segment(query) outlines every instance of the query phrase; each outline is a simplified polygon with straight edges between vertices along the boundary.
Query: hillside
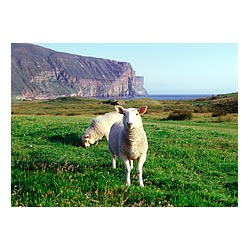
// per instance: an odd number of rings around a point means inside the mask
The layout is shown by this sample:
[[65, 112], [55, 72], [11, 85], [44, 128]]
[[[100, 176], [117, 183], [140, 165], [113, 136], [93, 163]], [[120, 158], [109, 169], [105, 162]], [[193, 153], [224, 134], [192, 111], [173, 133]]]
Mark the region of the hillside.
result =
[[54, 51], [37, 45], [29, 44], [13, 43], [11, 46], [11, 82], [12, 96], [24, 99], [40, 99], [55, 98], [60, 96], [107, 97], [121, 97], [148, 95], [143, 86], [144, 82], [143, 77], [136, 76], [135, 72], [130, 63], [126, 62], [121, 62], [113, 60], [82, 56], [59, 52]]
[[221, 115], [229, 113], [238, 113], [238, 92], [234, 92], [236, 93], [222, 94], [218, 95], [207, 98], [201, 98], [193, 100], [191, 103], [194, 107], [194, 111], [197, 112], [211, 112], [215, 114]]
[[168, 117], [169, 113], [177, 110], [182, 111], [189, 111], [192, 113], [196, 113], [199, 117], [199, 114], [206, 114], [214, 117], [229, 114], [238, 114], [238, 93], [233, 93], [231, 94], [214, 96], [214, 97], [201, 98], [192, 100], [154, 100], [147, 98], [136, 98], [132, 100], [111, 100], [103, 100], [92, 98], [70, 97], [64, 97], [51, 100], [18, 101], [12, 101], [11, 113], [14, 115], [65, 115], [69, 116], [82, 115], [87, 115], [92, 114], [97, 115], [112, 111], [115, 109], [111, 105], [118, 103], [123, 106], [128, 108], [131, 107], [138, 107], [142, 105], [147, 105], [148, 107], [147, 114], [162, 119]]

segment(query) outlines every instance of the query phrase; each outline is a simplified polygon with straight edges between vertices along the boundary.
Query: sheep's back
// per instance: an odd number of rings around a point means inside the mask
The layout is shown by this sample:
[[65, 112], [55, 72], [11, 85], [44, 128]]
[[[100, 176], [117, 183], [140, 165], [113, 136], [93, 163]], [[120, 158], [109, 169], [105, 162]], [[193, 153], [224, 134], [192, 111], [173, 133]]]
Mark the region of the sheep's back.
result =
[[101, 130], [102, 130], [103, 134], [107, 137], [109, 137], [109, 133], [111, 128], [114, 123], [118, 121], [122, 121], [123, 117], [122, 115], [117, 113], [118, 112], [110, 112], [105, 114], [96, 121], [96, 126], [98, 126], [98, 129]]

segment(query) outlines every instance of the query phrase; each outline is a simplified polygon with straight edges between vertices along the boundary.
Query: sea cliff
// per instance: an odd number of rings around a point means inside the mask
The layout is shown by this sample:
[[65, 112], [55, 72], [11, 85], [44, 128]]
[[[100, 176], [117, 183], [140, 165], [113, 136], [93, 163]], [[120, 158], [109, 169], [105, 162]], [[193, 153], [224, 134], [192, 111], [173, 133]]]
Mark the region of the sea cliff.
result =
[[148, 94], [144, 87], [144, 76], [136, 76], [136, 73], [129, 62], [123, 62], [107, 59], [82, 56], [59, 52], [35, 45], [29, 44], [13, 43], [11, 46], [11, 88], [13, 97], [21, 99], [47, 99], [65, 96], [98, 97], [128, 97], [146, 95]]

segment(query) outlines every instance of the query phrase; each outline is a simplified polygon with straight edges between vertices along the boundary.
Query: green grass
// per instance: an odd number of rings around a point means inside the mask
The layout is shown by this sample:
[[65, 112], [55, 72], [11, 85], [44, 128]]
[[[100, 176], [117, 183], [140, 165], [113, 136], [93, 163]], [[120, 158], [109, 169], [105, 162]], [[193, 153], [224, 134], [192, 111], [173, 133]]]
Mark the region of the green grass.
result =
[[[161, 113], [154, 114], [149, 112], [143, 117], [144, 127], [148, 137], [149, 145], [148, 157], [143, 169], [144, 188], [139, 188], [137, 182], [136, 167], [132, 170], [130, 187], [125, 187], [125, 176], [123, 164], [119, 161], [116, 170], [111, 167], [111, 159], [106, 140], [102, 140], [98, 145], [86, 149], [82, 147], [81, 137], [84, 131], [88, 126], [91, 118], [103, 108], [109, 111], [113, 110], [113, 106], [100, 104], [98, 100], [85, 101], [85, 105], [81, 106], [82, 115], [75, 116], [51, 114], [63, 109], [70, 113], [79, 105], [73, 100], [69, 101], [57, 100], [58, 110], [52, 110], [48, 107], [48, 115], [35, 115], [38, 110], [44, 110], [48, 102], [24, 102], [27, 108], [22, 111], [29, 110], [30, 115], [12, 115], [12, 206], [151, 206], [238, 206], [238, 168], [237, 119], [230, 122], [219, 122], [217, 117], [213, 117], [206, 115], [196, 115], [193, 120], [183, 121], [167, 121], [161, 118]], [[156, 107], [152, 101], [149, 106], [156, 110], [159, 103], [155, 102]], [[15, 111], [16, 106], [24, 103], [18, 103], [12, 106]], [[130, 105], [139, 104], [134, 101]], [[124, 106], [129, 106], [127, 102]]]

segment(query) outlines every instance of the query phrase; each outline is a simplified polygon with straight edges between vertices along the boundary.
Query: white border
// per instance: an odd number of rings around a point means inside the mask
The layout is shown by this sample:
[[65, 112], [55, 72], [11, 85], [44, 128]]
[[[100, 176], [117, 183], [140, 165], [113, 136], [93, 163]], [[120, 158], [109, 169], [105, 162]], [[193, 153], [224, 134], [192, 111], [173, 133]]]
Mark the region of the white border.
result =
[[[125, 248], [154, 249], [158, 248], [191, 249], [241, 249], [241, 243], [245, 250], [249, 244], [245, 226], [249, 225], [249, 200], [247, 196], [249, 188], [249, 168], [247, 159], [248, 147], [244, 141], [249, 141], [248, 124], [246, 120], [249, 115], [248, 93], [246, 87], [249, 83], [249, 41], [247, 36], [249, 19], [247, 1], [220, 1], [216, 0], [204, 1], [162, 1], [158, 0], [152, 1], [96, 1], [33, 1], [25, 0], [23, 1], [8, 1], [0, 8], [6, 15], [0, 17], [1, 33], [1, 86], [3, 90], [1, 97], [1, 142], [0, 173], [1, 245], [6, 249], [77, 249], [83, 246], [98, 248], [121, 249]], [[10, 208], [10, 50], [10, 42], [172, 42], [222, 42], [239, 43], [239, 107], [240, 112], [239, 127], [239, 208], [233, 208], [107, 208]]]

